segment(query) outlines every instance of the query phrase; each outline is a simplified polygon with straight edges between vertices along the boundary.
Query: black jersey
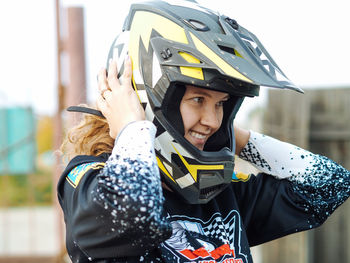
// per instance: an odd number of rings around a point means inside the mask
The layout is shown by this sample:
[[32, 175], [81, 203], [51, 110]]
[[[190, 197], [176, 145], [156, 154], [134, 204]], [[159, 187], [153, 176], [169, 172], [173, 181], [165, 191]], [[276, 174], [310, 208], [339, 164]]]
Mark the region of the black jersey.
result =
[[[319, 226], [350, 194], [350, 172], [327, 158], [316, 155], [299, 148], [253, 132], [250, 140], [240, 157], [258, 166], [263, 172], [257, 175], [234, 174], [231, 185], [215, 198], [206, 204], [198, 205], [185, 204], [174, 192], [162, 189], [151, 144], [147, 146], [143, 143], [153, 137], [152, 132], [141, 130], [141, 126], [151, 130], [155, 129], [148, 123], [141, 125], [134, 124], [128, 126], [128, 140], [122, 134], [116, 141], [116, 145], [111, 155], [91, 156], [78, 156], [70, 162], [59, 181], [58, 194], [63, 211], [66, 225], [66, 243], [68, 252], [73, 262], [196, 262], [200, 263], [227, 262], [252, 262], [250, 247], [290, 234]], [[132, 148], [132, 154], [125, 149]]]

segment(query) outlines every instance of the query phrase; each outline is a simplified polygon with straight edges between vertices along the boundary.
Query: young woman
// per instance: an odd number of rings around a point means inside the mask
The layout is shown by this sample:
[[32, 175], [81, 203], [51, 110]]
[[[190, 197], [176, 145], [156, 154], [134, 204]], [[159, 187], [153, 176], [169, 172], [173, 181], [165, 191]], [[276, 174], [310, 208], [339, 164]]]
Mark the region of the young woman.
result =
[[[297, 89], [282, 73], [255, 36], [232, 20], [190, 2], [182, 5], [156, 1], [132, 5], [123, 33], [113, 43], [109, 56], [108, 75], [104, 68], [99, 74], [99, 94], [97, 105], [102, 117], [87, 115], [81, 124], [71, 130], [63, 148], [68, 156], [72, 157], [58, 184], [58, 196], [65, 216], [67, 250], [73, 262], [252, 262], [250, 247], [290, 234], [319, 226], [342, 203], [348, 198], [350, 191], [350, 172], [329, 159], [252, 131], [247, 131], [233, 126], [233, 120], [244, 97], [258, 95], [259, 85]], [[235, 153], [263, 171], [258, 176], [233, 173]]]

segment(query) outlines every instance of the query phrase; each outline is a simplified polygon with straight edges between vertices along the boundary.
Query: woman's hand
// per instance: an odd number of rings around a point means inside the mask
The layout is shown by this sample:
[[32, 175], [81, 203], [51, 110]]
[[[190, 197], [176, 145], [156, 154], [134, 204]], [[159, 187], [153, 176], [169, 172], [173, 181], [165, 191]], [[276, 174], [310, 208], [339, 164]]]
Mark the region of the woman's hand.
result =
[[116, 62], [112, 61], [109, 63], [108, 76], [107, 78], [106, 69], [101, 69], [98, 76], [99, 95], [97, 99], [97, 106], [106, 118], [110, 129], [110, 136], [115, 139], [119, 133], [125, 126], [131, 122], [137, 121], [145, 119], [145, 113], [135, 91], [132, 86], [131, 81], [132, 71], [131, 60], [128, 56], [124, 63], [124, 72], [121, 78], [121, 83], [117, 77], [118, 73]]

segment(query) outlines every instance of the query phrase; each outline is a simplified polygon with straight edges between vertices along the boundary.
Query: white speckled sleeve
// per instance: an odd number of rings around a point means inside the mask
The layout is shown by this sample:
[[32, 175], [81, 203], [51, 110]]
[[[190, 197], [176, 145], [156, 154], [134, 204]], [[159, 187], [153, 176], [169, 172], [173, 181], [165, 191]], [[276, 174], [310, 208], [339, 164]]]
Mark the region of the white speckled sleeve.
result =
[[124, 128], [116, 139], [114, 148], [110, 157], [107, 162], [107, 164], [116, 162], [116, 157], [122, 156], [137, 160], [141, 160], [146, 163], [152, 168], [154, 173], [159, 176], [159, 171], [158, 171], [154, 148], [154, 141], [156, 132], [156, 128], [151, 122], [147, 121], [140, 121], [131, 123]]
[[305, 198], [305, 203], [301, 204], [304, 208], [306, 212], [311, 211], [317, 222], [322, 222], [340, 205], [350, 196], [350, 172], [338, 164], [326, 157], [315, 154], [288, 143], [282, 142], [273, 138], [251, 131], [251, 135], [248, 143], [242, 151], [240, 155], [241, 158], [251, 163], [263, 172], [274, 176], [280, 179], [286, 179], [292, 182], [293, 190]]
[[163, 205], [164, 199], [162, 191], [160, 176], [154, 149], [154, 141], [156, 130], [155, 126], [149, 121], [138, 121], [130, 124], [124, 128], [117, 138], [111, 155], [107, 161], [105, 167], [99, 175], [99, 186], [97, 189], [97, 202], [102, 203], [105, 208], [110, 214], [110, 220], [109, 225], [112, 225], [110, 232], [114, 232], [119, 236], [128, 236], [132, 242], [131, 246], [135, 247], [150, 246], [154, 243], [158, 242], [167, 235], [170, 228], [169, 224], [163, 214]]
[[241, 152], [240, 157], [241, 158], [249, 162], [263, 172], [274, 176], [281, 179], [297, 175], [301, 175], [305, 173], [305, 170], [313, 159], [313, 154], [301, 148], [288, 143], [283, 142], [268, 136], [252, 131], [251, 132], [250, 138], [248, 143]]

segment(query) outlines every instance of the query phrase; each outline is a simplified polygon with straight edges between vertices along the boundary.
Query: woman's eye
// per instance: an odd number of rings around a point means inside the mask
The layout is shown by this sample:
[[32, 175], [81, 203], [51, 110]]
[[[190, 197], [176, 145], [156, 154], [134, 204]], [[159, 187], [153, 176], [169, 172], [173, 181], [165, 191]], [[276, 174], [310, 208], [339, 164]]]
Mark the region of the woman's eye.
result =
[[197, 103], [199, 103], [203, 102], [203, 98], [199, 97], [194, 97], [196, 98], [192, 98], [193, 101]]
[[217, 103], [218, 108], [219, 107], [222, 107], [226, 101], [227, 100], [224, 100]]

